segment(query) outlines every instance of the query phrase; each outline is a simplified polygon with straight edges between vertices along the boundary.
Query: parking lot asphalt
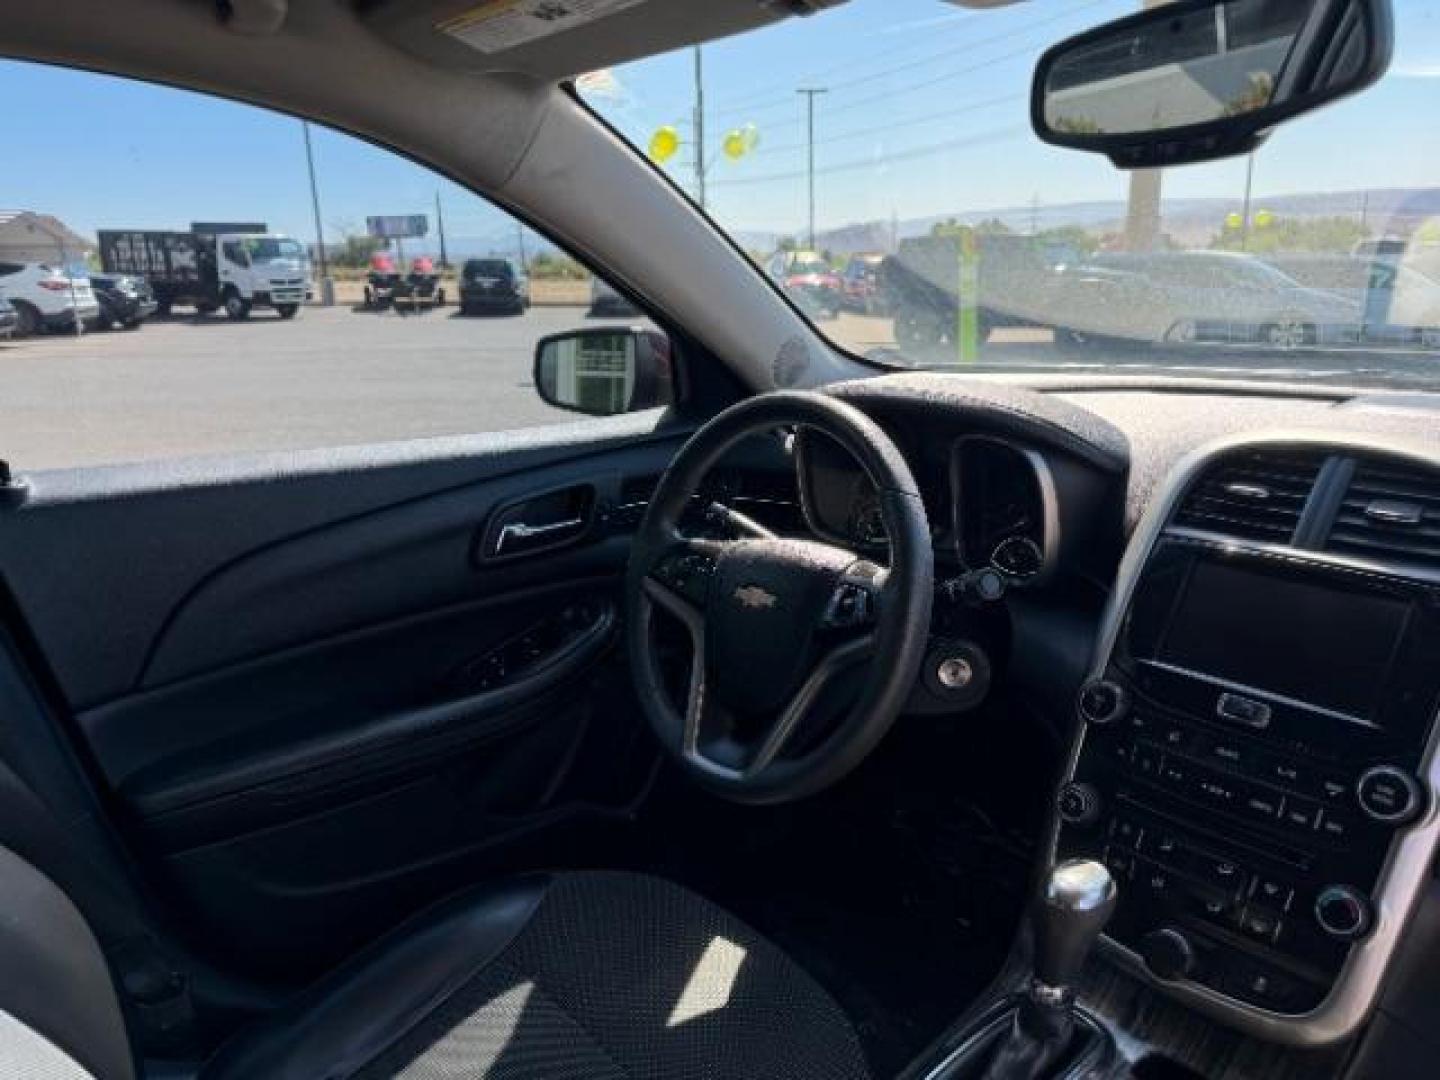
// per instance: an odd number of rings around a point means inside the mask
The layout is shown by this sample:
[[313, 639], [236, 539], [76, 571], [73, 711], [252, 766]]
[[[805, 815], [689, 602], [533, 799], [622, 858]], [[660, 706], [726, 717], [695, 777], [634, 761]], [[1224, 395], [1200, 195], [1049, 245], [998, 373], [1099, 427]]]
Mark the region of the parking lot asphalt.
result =
[[[339, 307], [306, 309], [292, 322], [263, 311], [238, 324], [218, 315], [152, 321], [135, 331], [47, 336], [0, 344], [0, 456], [21, 471], [256, 451], [307, 449], [519, 428], [576, 419], [540, 401], [532, 382], [533, 344], [543, 335], [583, 326], [631, 324], [638, 319], [590, 319], [582, 306], [535, 306], [521, 316], [461, 317], [451, 308], [405, 316]], [[1279, 355], [1261, 350], [1124, 346], [1076, 351], [1057, 349], [1048, 330], [1005, 329], [997, 331], [980, 356], [985, 366], [1017, 371], [1064, 368], [1079, 374], [1192, 367], [1235, 377], [1294, 376], [1297, 364], [1307, 377], [1381, 381], [1388, 371], [1433, 379], [1434, 351], [1324, 351]], [[890, 320], [846, 314], [820, 325], [822, 331], [858, 353], [893, 347]], [[957, 360], [948, 346], [922, 355], [890, 358], [954, 368]]]
[[338, 308], [309, 308], [290, 322], [259, 310], [248, 321], [232, 322], [219, 315], [152, 321], [134, 331], [45, 336], [0, 344], [0, 456], [21, 470], [130, 462], [169, 457], [326, 447], [531, 426], [577, 418], [540, 401], [532, 382], [533, 348], [538, 337], [570, 328], [638, 321], [589, 319], [582, 307], [534, 307], [522, 316], [459, 317], [452, 308], [406, 316]]

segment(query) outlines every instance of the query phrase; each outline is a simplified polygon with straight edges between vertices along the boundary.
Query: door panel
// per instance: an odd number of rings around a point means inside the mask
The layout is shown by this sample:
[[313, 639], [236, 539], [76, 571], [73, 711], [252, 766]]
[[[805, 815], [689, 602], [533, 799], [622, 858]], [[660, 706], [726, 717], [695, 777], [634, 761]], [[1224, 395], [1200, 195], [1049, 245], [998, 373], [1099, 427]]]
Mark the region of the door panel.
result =
[[[640, 726], [615, 634], [620, 596], [635, 490], [662, 471], [689, 428], [656, 432], [653, 414], [514, 435], [273, 460], [37, 474], [23, 504], [0, 509], [0, 568], [77, 718], [77, 728], [138, 855], [177, 909], [178, 923], [232, 969], [262, 976], [304, 977], [333, 962], [419, 904], [489, 873], [547, 863], [564, 840], [618, 834], [657, 768], [657, 748]], [[523, 548], [498, 562], [481, 556], [498, 520], [572, 507], [556, 491], [583, 491], [584, 519], [558, 543]]]

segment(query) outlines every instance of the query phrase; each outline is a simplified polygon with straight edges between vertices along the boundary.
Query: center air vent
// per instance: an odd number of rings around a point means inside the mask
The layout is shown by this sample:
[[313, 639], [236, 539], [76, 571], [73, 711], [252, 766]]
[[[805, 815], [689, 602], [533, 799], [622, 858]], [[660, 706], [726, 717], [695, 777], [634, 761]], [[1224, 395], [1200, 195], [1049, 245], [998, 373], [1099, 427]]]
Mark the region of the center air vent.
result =
[[1292, 538], [1325, 456], [1321, 453], [1270, 447], [1233, 451], [1210, 465], [1198, 482], [1192, 486], [1175, 518], [1175, 524], [1245, 539], [1275, 543], [1288, 543]]
[[1440, 473], [1423, 466], [1376, 458], [1359, 459], [1328, 538], [1327, 551], [1391, 562], [1402, 562], [1440, 570]]

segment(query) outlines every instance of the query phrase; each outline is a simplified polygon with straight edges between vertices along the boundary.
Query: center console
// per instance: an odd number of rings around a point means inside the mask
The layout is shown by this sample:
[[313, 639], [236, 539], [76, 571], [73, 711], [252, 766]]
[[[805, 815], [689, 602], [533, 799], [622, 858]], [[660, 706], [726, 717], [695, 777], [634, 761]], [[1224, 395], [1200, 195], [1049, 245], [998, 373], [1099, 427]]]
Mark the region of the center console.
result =
[[[1348, 447], [1308, 446], [1316, 474], [1292, 500], [1296, 524], [1289, 538], [1185, 525], [1184, 506], [1235, 448], [1217, 450], [1189, 461], [1138, 531], [1112, 602], [1093, 676], [1079, 694], [1079, 730], [1056, 806], [1055, 857], [1101, 859], [1117, 880], [1121, 900], [1105, 936], [1115, 958], [1206, 1013], [1261, 1037], [1299, 1044], [1331, 1042], [1355, 1030], [1374, 1004], [1399, 933], [1429, 872], [1436, 844], [1434, 719], [1440, 691], [1440, 575], [1371, 559], [1333, 556], [1325, 551], [1327, 528], [1341, 512], [1355, 452]], [[1242, 499], [1269, 498], [1253, 479]]]

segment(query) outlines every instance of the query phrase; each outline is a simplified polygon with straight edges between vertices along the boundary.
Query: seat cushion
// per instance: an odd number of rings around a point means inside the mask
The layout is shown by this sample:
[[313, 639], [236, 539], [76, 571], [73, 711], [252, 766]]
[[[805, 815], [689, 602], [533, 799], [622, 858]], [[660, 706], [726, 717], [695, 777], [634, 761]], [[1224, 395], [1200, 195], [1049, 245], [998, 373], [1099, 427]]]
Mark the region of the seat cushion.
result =
[[832, 999], [782, 952], [728, 913], [674, 884], [641, 875], [601, 872], [528, 877], [460, 895], [413, 921], [312, 989], [280, 1016], [226, 1046], [203, 1075], [206, 1079], [247, 1077], [448, 1080], [640, 1080], [676, 1077], [724, 1080], [846, 1080], [868, 1076], [855, 1032]]

